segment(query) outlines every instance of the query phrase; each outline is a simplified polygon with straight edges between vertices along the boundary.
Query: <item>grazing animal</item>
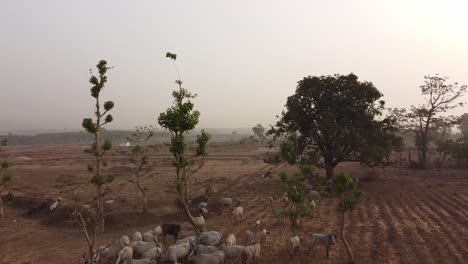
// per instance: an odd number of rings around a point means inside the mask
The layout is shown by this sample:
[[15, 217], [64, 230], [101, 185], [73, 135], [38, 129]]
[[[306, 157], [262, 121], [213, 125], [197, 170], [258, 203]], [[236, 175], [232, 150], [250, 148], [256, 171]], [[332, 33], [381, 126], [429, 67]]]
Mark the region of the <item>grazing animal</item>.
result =
[[157, 236], [162, 235], [163, 232], [161, 226], [157, 226], [154, 231], [154, 235]]
[[226, 244], [227, 246], [231, 246], [236, 245], [236, 239], [235, 235], [231, 233], [232, 234], [229, 234], [226, 240]]
[[61, 198], [59, 198], [48, 208], [50, 209], [50, 213], [53, 213], [58, 206], [61, 200]]
[[144, 240], [142, 238], [142, 236], [141, 232], [136, 231], [134, 234], [133, 239], [133, 241], [140, 241]]
[[134, 256], [136, 252], [136, 254], [141, 255], [151, 249], [156, 247], [156, 243], [154, 242], [135, 241], [134, 240], [131, 244], [131, 246], [133, 250]]
[[156, 236], [154, 231], [153, 230], [149, 230], [151, 231], [146, 232], [143, 234], [143, 238], [142, 241], [147, 242], [155, 242], [156, 244], [160, 244], [159, 243], [157, 236]]
[[260, 227], [261, 223], [261, 219], [260, 219], [256, 221], [255, 224], [257, 227]]
[[216, 231], [207, 231], [209, 232], [204, 232], [200, 234], [199, 241], [202, 244], [208, 246], [217, 246], [221, 244], [223, 240], [223, 236], [220, 232]]
[[158, 247], [154, 247], [156, 248], [152, 248], [142, 254], [142, 259], [155, 259], [161, 256], [162, 254], [162, 249]]
[[255, 240], [255, 236], [253, 232], [249, 230], [246, 230], [245, 235], [246, 233], [246, 238], [247, 242], [249, 245], [253, 244], [253, 243]]
[[329, 250], [331, 246], [336, 244], [337, 236], [336, 234], [327, 234], [313, 233], [312, 236], [312, 248], [316, 245], [323, 246], [326, 250], [327, 259], [329, 256]]
[[222, 251], [215, 251], [217, 252], [207, 253], [202, 253], [191, 255], [189, 258], [190, 263], [197, 264], [223, 264], [225, 259], [225, 253]]
[[164, 263], [168, 262], [172, 264], [174, 264], [178, 263], [178, 260], [181, 260], [189, 256], [190, 250], [190, 246], [187, 242], [182, 244], [169, 246], [168, 250], [167, 251], [161, 258], [161, 262]]
[[219, 203], [220, 206], [223, 207], [231, 207], [233, 201], [232, 198], [222, 197], [224, 198], [220, 198]]
[[225, 259], [241, 259], [243, 258], [245, 254], [245, 250], [246, 250], [244, 246], [238, 245], [231, 246], [227, 246], [223, 243], [222, 245], [221, 243], [220, 249], [222, 249], [225, 254]]
[[261, 251], [260, 243], [255, 243], [255, 244], [245, 247], [245, 251], [242, 257], [243, 261], [243, 263], [247, 263], [248, 259], [253, 259], [253, 263], [258, 263], [258, 259], [260, 256], [260, 249]]
[[121, 237], [119, 241], [119, 250], [120, 250], [127, 246], [130, 246], [130, 240], [128, 236], [126, 235], [125, 235]]
[[311, 199], [310, 206], [313, 211], [315, 209], [317, 205], [315, 201], [313, 199], [312, 201]]
[[197, 240], [196, 236], [188, 236], [190, 237], [186, 237], [182, 239], [177, 240], [175, 244], [176, 245], [182, 244], [184, 243], [188, 243], [190, 245], [193, 243], [197, 242]]
[[234, 208], [232, 212], [233, 216], [234, 215], [236, 220], [239, 221], [243, 220], [243, 214], [244, 208], [240, 206], [237, 206], [239, 207]]
[[192, 230], [183, 230], [179, 232], [179, 240], [185, 238], [193, 236], [196, 236], [197, 235], [196, 231]]
[[197, 246], [193, 246], [193, 253], [196, 255], [202, 253], [207, 254], [217, 252], [219, 250], [218, 248], [214, 246], [196, 245]]
[[200, 212], [202, 215], [207, 215], [208, 214], [208, 210], [206, 208], [202, 208], [201, 207]]
[[259, 231], [256, 234], [256, 241], [260, 241], [262, 244], [266, 238], [266, 236], [270, 234], [270, 232], [265, 229], [263, 229]]
[[180, 225], [176, 224], [164, 224], [161, 226], [163, 238], [163, 243], [166, 244], [166, 242], [165, 240], [167, 235], [171, 235], [174, 237], [174, 241], [177, 241], [178, 239], [179, 231], [180, 233], [181, 229]]
[[198, 204], [198, 208], [207, 208], [208, 206], [209, 205], [205, 202], [201, 202]]
[[290, 257], [290, 259], [294, 259], [294, 256], [297, 250], [298, 251], [300, 248], [300, 240], [299, 236], [297, 236], [289, 238], [288, 243], [288, 250]]
[[120, 252], [119, 251], [118, 258], [116, 264], [119, 264], [121, 260], [132, 259], [133, 254], [133, 250], [131, 246], [124, 246]]

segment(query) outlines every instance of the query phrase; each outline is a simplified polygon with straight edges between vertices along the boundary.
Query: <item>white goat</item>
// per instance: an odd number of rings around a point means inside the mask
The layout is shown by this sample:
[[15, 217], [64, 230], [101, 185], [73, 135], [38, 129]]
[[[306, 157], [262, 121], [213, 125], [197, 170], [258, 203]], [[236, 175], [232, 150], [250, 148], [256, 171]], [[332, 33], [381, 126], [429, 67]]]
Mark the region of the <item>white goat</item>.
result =
[[161, 226], [157, 226], [154, 231], [154, 235], [157, 236], [162, 235], [163, 232]]
[[152, 248], [142, 254], [142, 258], [145, 259], [155, 259], [161, 256], [162, 254], [162, 249], [158, 247], [154, 247], [156, 248]]
[[142, 237], [142, 241], [147, 242], [158, 242], [158, 239], [156, 235], [155, 237], [155, 232], [152, 230], [149, 231], [144, 233]]
[[223, 251], [225, 254], [225, 259], [242, 259], [245, 253], [245, 247], [240, 245], [228, 246], [227, 246], [224, 244], [223, 243], [220, 247]]
[[133, 236], [133, 241], [142, 241], [143, 239], [142, 240], [142, 236], [141, 232], [136, 231]]
[[120, 250], [124, 248], [126, 246], [130, 246], [130, 240], [128, 236], [126, 235], [125, 235], [121, 237], [119, 241]]
[[224, 197], [222, 198], [220, 198], [219, 203], [220, 206], [225, 207], [231, 207], [233, 201], [232, 198], [228, 198]]
[[197, 241], [197, 240], [196, 236], [188, 236], [190, 237], [186, 237], [182, 239], [177, 240], [175, 244], [176, 245], [177, 245], [181, 244], [186, 243], [190, 245], [193, 243]]
[[294, 259], [295, 252], [300, 250], [300, 240], [299, 236], [296, 236], [294, 237], [289, 238], [288, 243], [288, 250], [290, 257], [290, 259]]
[[226, 240], [226, 244], [227, 246], [231, 246], [236, 245], [236, 239], [235, 235], [231, 233], [232, 234], [229, 234]]
[[168, 250], [165, 254], [161, 259], [163, 263], [166, 261], [168, 261], [173, 264], [179, 263], [178, 262], [178, 260], [181, 260], [189, 256], [190, 250], [190, 246], [187, 242], [182, 244], [169, 246]]
[[260, 256], [260, 252], [261, 246], [260, 248], [260, 243], [254, 243], [256, 244], [245, 247], [245, 252], [243, 256], [243, 263], [247, 263], [248, 259], [253, 259], [253, 263], [258, 263], [258, 259]]
[[312, 236], [312, 251], [315, 245], [318, 245], [323, 246], [326, 250], [327, 259], [329, 256], [329, 250], [331, 246], [336, 244], [336, 240], [337, 238], [336, 234], [327, 234], [313, 233]]
[[203, 208], [207, 208], [208, 206], [209, 205], [205, 202], [201, 202], [198, 204], [198, 208], [201, 208], [199, 209]]
[[205, 208], [201, 208], [200, 210], [201, 214], [206, 215], [208, 214], [208, 210]]
[[155, 242], [134, 241], [133, 241], [131, 244], [133, 251], [134, 252], [141, 255], [151, 249], [156, 247], [156, 246]]
[[133, 250], [132, 247], [128, 246], [124, 246], [122, 250], [119, 252], [117, 262], [116, 260], [116, 264], [119, 264], [121, 260], [132, 259], [133, 254]]
[[232, 213], [235, 217], [236, 220], [239, 221], [243, 220], [243, 214], [244, 208], [241, 206], [237, 206], [239, 207], [234, 208], [232, 212]]

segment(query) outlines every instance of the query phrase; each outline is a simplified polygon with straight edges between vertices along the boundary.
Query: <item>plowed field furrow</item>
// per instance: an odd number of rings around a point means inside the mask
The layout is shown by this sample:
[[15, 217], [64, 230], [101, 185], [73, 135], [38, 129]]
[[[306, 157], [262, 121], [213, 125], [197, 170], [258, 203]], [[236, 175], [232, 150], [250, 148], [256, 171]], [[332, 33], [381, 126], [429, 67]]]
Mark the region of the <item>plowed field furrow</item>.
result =
[[[466, 218], [462, 218], [458, 219], [451, 217], [446, 217], [447, 214], [442, 202], [431, 194], [427, 193], [423, 196], [428, 197], [420, 204], [420, 208], [431, 218], [432, 222], [432, 227], [438, 231], [439, 235], [439, 240], [443, 243], [434, 243], [437, 244], [446, 244], [445, 250], [449, 250], [451, 254], [457, 258], [458, 262], [462, 261], [464, 255], [468, 253], [468, 247], [466, 247], [464, 241], [468, 242], [466, 237], [460, 235], [460, 230], [463, 230], [466, 225]], [[431, 209], [428, 205], [434, 205]], [[437, 208], [437, 210], [433, 210], [433, 208]]]
[[[424, 237], [431, 239], [435, 238], [439, 240], [439, 243], [430, 243], [426, 244], [430, 251], [434, 257], [444, 255], [446, 255], [447, 263], [456, 263], [461, 256], [458, 250], [454, 248], [451, 242], [455, 237], [450, 226], [453, 225], [457, 226], [457, 224], [447, 219], [443, 220], [440, 216], [440, 214], [437, 214], [426, 205], [431, 202], [429, 199], [422, 199], [420, 195], [412, 195], [413, 200], [417, 202], [413, 207], [415, 213], [420, 216], [420, 223], [423, 225], [418, 225], [418, 230], [425, 232]], [[438, 247], [443, 245], [443, 248]]]
[[[400, 206], [400, 202], [401, 198], [399, 197], [389, 196], [384, 202], [384, 206], [386, 210], [387, 214], [383, 216], [383, 221], [390, 227], [386, 232], [387, 243], [385, 246], [392, 254], [389, 255], [389, 258], [395, 258], [397, 263], [418, 263], [417, 259], [408, 247], [407, 245], [412, 243], [413, 240], [412, 237], [407, 234], [403, 228], [401, 220], [405, 218], [405, 214], [404, 210]], [[391, 208], [394, 209], [390, 211], [386, 208]], [[409, 232], [415, 233], [414, 230]]]
[[463, 219], [467, 219], [465, 220], [468, 221], [468, 201], [465, 203], [464, 201], [460, 200], [454, 195], [448, 196], [437, 193], [431, 192], [431, 196], [439, 200], [438, 205], [442, 205], [443, 207], [441, 208], [447, 208], [448, 213], [455, 217], [460, 216], [462, 220]]
[[[402, 196], [397, 199], [391, 199], [389, 202], [390, 206], [394, 208], [400, 208], [403, 210], [396, 210], [395, 218], [394, 227], [397, 232], [393, 245], [395, 249], [401, 256], [401, 263], [427, 263], [428, 261], [427, 257], [424, 257], [424, 259], [415, 255], [420, 250], [424, 250], [417, 245], [421, 242], [421, 237], [418, 233], [415, 227], [418, 220], [418, 216], [413, 213], [411, 207], [410, 209], [408, 205], [408, 201], [402, 200]], [[428, 253], [425, 250], [424, 253]]]

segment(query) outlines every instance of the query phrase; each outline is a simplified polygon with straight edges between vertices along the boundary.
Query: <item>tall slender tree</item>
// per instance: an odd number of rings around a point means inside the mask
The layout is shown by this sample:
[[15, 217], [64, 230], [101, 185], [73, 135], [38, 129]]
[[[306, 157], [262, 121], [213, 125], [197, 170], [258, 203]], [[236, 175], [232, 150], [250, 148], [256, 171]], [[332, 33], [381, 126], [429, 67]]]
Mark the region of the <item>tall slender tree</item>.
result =
[[91, 89], [91, 95], [95, 101], [95, 121], [91, 118], [83, 118], [82, 127], [89, 133], [94, 134], [94, 141], [88, 153], [92, 153], [95, 159], [95, 165], [88, 165], [88, 170], [94, 173], [91, 181], [96, 187], [96, 225], [100, 224], [102, 232], [104, 229], [104, 196], [108, 193], [109, 189], [108, 184], [113, 181], [114, 177], [103, 173], [103, 167], [107, 165], [107, 163], [103, 162], [103, 155], [112, 148], [112, 142], [109, 140], [102, 141], [100, 137], [101, 130], [103, 126], [113, 121], [113, 116], [107, 113], [112, 110], [114, 106], [113, 101], [106, 101], [101, 107], [100, 95], [107, 82], [107, 71], [112, 67], [108, 67], [106, 60], [102, 60], [96, 65], [99, 75], [97, 76], [94, 75], [90, 69], [91, 77], [89, 81], [92, 86]]
[[[190, 101], [197, 96], [191, 93], [186, 89], [182, 87], [182, 83], [178, 72], [178, 80], [175, 81], [179, 88], [172, 92], [174, 99], [174, 104], [164, 112], [159, 115], [158, 122], [160, 126], [168, 130], [171, 134], [171, 141], [169, 145], [169, 149], [173, 156], [172, 165], [176, 168], [175, 183], [175, 187], [177, 191], [178, 198], [182, 203], [184, 211], [188, 220], [197, 232], [201, 231], [200, 227], [196, 225], [188, 207], [189, 191], [189, 180], [190, 176], [197, 172], [204, 164], [203, 158], [207, 153], [207, 144], [210, 138], [209, 134], [202, 130], [200, 135], [197, 136], [197, 146], [194, 154], [190, 156], [187, 152], [187, 144], [185, 140], [186, 134], [195, 128], [199, 121], [200, 113], [194, 109], [194, 104]], [[166, 57], [172, 60], [175, 66], [177, 55], [172, 53], [167, 53]], [[201, 158], [198, 162], [198, 165], [195, 165], [197, 156]]]

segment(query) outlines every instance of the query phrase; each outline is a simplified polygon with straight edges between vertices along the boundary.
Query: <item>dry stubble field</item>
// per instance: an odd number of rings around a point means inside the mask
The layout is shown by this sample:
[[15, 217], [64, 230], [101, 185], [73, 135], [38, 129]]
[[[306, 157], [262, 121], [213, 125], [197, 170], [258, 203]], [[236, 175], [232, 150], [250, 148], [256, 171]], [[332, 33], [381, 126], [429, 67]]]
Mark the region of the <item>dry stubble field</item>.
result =
[[[347, 217], [346, 230], [358, 263], [468, 263], [468, 172], [452, 170], [434, 171], [417, 171], [402, 169], [387, 169], [377, 172], [375, 176], [363, 182], [364, 195], [358, 208]], [[11, 170], [15, 177], [11, 187], [12, 199], [6, 201], [6, 217], [0, 220], [0, 263], [25, 263], [46, 264], [83, 263], [80, 256], [85, 248], [84, 240], [67, 221], [70, 210], [80, 204], [91, 204], [92, 187], [88, 182], [89, 176], [85, 168], [90, 158], [79, 145], [61, 146], [11, 147], [0, 157], [14, 157], [15, 165]], [[271, 234], [263, 245], [260, 263], [289, 263], [284, 245], [291, 232], [288, 226], [272, 216], [271, 208], [265, 206], [267, 198], [272, 195], [280, 196], [283, 192], [278, 179], [266, 180], [261, 177], [265, 165], [260, 158], [265, 149], [257, 146], [217, 144], [210, 146], [210, 154], [204, 167], [193, 180], [192, 197], [203, 193], [209, 179], [213, 178], [219, 195], [240, 198], [246, 214], [243, 223], [235, 224], [229, 211], [222, 212], [213, 207], [208, 209], [214, 213], [206, 218], [208, 229], [221, 231], [226, 235], [232, 232], [238, 237], [238, 243], [243, 245], [245, 229], [255, 229], [254, 222], [261, 218], [266, 229], [270, 230]], [[150, 190], [149, 202], [150, 212], [144, 215], [139, 213], [139, 194], [135, 186], [122, 178], [127, 165], [124, 159], [115, 152], [107, 157], [113, 167], [110, 172], [120, 177], [112, 184], [113, 192], [106, 197], [117, 201], [107, 207], [107, 230], [99, 239], [100, 245], [106, 244], [125, 234], [132, 234], [135, 230], [146, 231], [164, 222], [183, 222], [183, 214], [177, 211], [174, 204], [175, 194], [171, 187], [173, 172], [168, 154], [162, 151], [155, 157], [158, 165], [155, 176], [146, 180]], [[326, 259], [322, 250], [316, 250], [315, 255], [308, 259], [311, 232], [339, 231], [336, 204], [333, 199], [324, 197], [318, 210], [313, 218], [305, 219], [302, 234], [302, 256], [297, 257], [294, 263], [346, 263], [346, 250], [341, 240], [332, 248], [330, 258]], [[354, 164], [347, 164], [337, 169], [358, 176], [367, 176], [369, 171]], [[63, 197], [63, 202], [56, 213], [49, 215], [47, 206], [58, 196]], [[281, 202], [276, 202], [275, 207], [282, 207]]]

